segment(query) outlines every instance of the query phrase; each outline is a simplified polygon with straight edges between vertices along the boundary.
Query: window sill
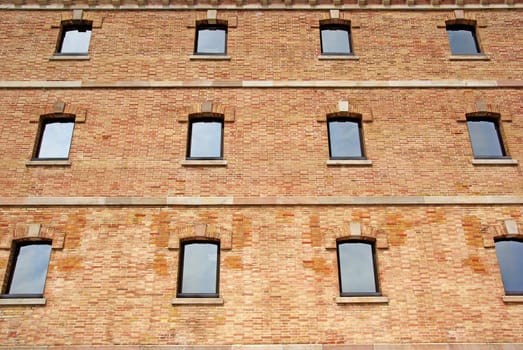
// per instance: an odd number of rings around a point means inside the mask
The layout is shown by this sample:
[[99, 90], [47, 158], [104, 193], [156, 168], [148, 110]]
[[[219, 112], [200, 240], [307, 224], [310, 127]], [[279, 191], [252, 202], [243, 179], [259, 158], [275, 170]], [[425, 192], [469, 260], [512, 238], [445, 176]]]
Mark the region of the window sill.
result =
[[231, 57], [227, 55], [192, 55], [188, 57], [191, 60], [205, 60], [230, 61], [231, 59]]
[[71, 161], [69, 160], [30, 160], [26, 162], [26, 166], [71, 166]]
[[523, 303], [523, 295], [504, 295], [503, 298], [502, 297], [504, 303]]
[[89, 55], [54, 55], [49, 58], [50, 61], [74, 60], [90, 60], [90, 59]]
[[365, 304], [369, 303], [373, 304], [377, 303], [378, 304], [388, 304], [389, 300], [387, 297], [381, 296], [364, 296], [360, 297], [337, 297], [336, 299], [336, 303], [339, 304]]
[[481, 54], [477, 54], [479, 55], [450, 55], [449, 58], [450, 61], [490, 61], [490, 59], [487, 55]]
[[352, 160], [346, 159], [348, 160], [327, 160], [326, 163], [327, 166], [372, 166], [372, 162], [371, 160], [363, 159], [358, 159]]
[[354, 55], [319, 55], [318, 58], [320, 60], [359, 60], [359, 57]]
[[474, 165], [518, 165], [518, 161], [513, 159], [474, 159], [470, 162]]
[[227, 161], [225, 160], [185, 160], [180, 164], [183, 166], [227, 166]]
[[223, 298], [219, 297], [220, 298], [173, 298], [171, 302], [172, 305], [221, 305], [225, 304]]
[[0, 305], [45, 305], [46, 303], [46, 299], [44, 298], [0, 298]]

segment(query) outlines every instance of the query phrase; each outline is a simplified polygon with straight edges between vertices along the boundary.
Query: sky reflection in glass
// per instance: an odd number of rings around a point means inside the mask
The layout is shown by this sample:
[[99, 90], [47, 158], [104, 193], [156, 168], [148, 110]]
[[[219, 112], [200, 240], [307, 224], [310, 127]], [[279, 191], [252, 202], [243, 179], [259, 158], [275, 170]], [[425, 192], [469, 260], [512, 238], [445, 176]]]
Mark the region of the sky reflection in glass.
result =
[[15, 266], [8, 294], [43, 294], [48, 266], [51, 250], [51, 244], [32, 244], [21, 246], [15, 263]]
[[52, 122], [44, 124], [41, 139], [39, 150], [37, 158], [45, 158], [68, 159], [74, 125], [73, 121], [68, 122]]
[[447, 29], [448, 36], [452, 54], [460, 55], [474, 54], [478, 54], [479, 50], [476, 39], [475, 35], [475, 31], [474, 27], [470, 26], [448, 26]]
[[89, 49], [90, 40], [91, 34], [91, 30], [80, 31], [77, 29], [72, 29], [66, 31], [63, 38], [60, 53], [65, 54], [87, 54]]
[[206, 28], [204, 29], [198, 29], [198, 33], [196, 53], [205, 54], [226, 54], [226, 30], [222, 29], [214, 29]]
[[348, 30], [344, 29], [322, 29], [321, 32], [322, 54], [351, 54], [349, 35]]
[[222, 122], [216, 121], [196, 121], [191, 123], [190, 153], [189, 158], [221, 158], [222, 156], [221, 152], [222, 144]]
[[497, 256], [501, 271], [504, 287], [507, 294], [523, 294], [523, 242], [510, 240], [506, 240], [502, 241], [497, 241], [495, 244]]
[[218, 245], [210, 243], [190, 243], [184, 245], [183, 269], [182, 276], [183, 276], [181, 290], [182, 294], [217, 294], [217, 267]]
[[359, 123], [355, 121], [328, 121], [328, 127], [330, 147], [330, 154], [331, 158], [342, 158], [361, 157], [363, 156], [361, 148], [359, 125]]
[[502, 157], [504, 154], [500, 141], [500, 139], [495, 121], [473, 120], [469, 120], [467, 123], [473, 151], [475, 157]]
[[377, 292], [375, 278], [372, 245], [367, 243], [357, 242], [338, 243], [339, 268], [341, 283], [341, 293], [372, 293]]

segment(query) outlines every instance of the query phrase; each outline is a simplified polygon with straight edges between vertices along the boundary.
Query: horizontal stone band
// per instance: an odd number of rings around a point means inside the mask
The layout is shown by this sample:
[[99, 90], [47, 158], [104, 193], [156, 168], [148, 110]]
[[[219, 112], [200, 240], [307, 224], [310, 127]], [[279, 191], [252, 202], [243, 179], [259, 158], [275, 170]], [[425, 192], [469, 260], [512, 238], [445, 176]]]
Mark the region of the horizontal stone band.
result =
[[93, 207], [106, 206], [227, 206], [269, 206], [320, 205], [388, 205], [392, 206], [413, 205], [523, 205], [523, 196], [368, 196], [364, 197], [348, 196], [304, 196], [286, 197], [282, 196], [262, 197], [234, 197], [229, 197], [4, 197], [0, 198], [0, 207], [79, 206]]
[[43, 88], [71, 89], [84, 88], [199, 88], [523, 88], [523, 80], [353, 80], [244, 80], [227, 80], [161, 81], [133, 80], [129, 81], [82, 81], [78, 80], [66, 81], [31, 81], [0, 81], [0, 89], [20, 89]]

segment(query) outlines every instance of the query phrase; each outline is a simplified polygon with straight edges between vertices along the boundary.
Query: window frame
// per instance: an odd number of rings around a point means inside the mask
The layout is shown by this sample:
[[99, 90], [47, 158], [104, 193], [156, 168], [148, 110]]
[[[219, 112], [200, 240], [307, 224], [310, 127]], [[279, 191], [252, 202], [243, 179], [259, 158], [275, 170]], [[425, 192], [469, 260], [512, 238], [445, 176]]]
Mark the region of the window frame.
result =
[[[465, 56], [484, 55], [478, 38], [477, 27], [476, 22], [472, 20], [454, 20], [452, 21], [447, 21], [445, 27], [451, 55], [456, 56]], [[475, 47], [477, 52], [472, 52], [460, 53], [454, 52], [452, 43], [449, 34], [449, 30], [465, 30], [471, 32]]]
[[[502, 266], [499, 259], [497, 248], [496, 244], [495, 246], [496, 256], [502, 280], [505, 295], [510, 296], [523, 296], [523, 290], [517, 291], [508, 291], [506, 288], [505, 278], [505, 274], [503, 272]], [[520, 244], [521, 244], [521, 248], [523, 249], [523, 237], [496, 237], [498, 238], [494, 238], [494, 240], [495, 244], [499, 242], [505, 241], [506, 242], [516, 242]]]
[[[354, 56], [354, 53], [352, 39], [352, 32], [350, 22], [338, 20], [329, 20], [322, 23], [320, 22], [319, 30], [320, 36], [320, 54], [323, 56]], [[323, 42], [323, 38], [322, 31], [325, 30], [334, 30], [332, 29], [339, 30], [345, 30], [348, 34], [348, 38], [349, 52], [324, 52], [323, 46], [324, 46]]]
[[[219, 298], [220, 270], [220, 240], [216, 239], [201, 239], [193, 238], [191, 239], [184, 239], [180, 241], [178, 272], [177, 285], [176, 298]], [[216, 246], [216, 272], [215, 270], [216, 278], [215, 293], [183, 293], [182, 289], [183, 285], [184, 260], [185, 256], [185, 246], [192, 244], [208, 244]]]
[[[186, 153], [186, 160], [224, 160], [224, 124], [225, 126], [224, 116], [219, 114], [213, 113], [207, 113], [199, 115], [189, 117], [188, 127], [188, 131]], [[217, 122], [221, 124], [220, 147], [220, 155], [217, 157], [191, 157], [191, 143], [193, 135], [192, 131], [194, 123], [199, 123], [201, 122], [203, 123], [208, 122]]]
[[[226, 56], [227, 54], [228, 25], [226, 21], [220, 20], [216, 20], [216, 23], [211, 23], [207, 20], [202, 21], [197, 21], [195, 29], [196, 30], [195, 34], [194, 51], [193, 55], [206, 56]], [[200, 35], [200, 30], [204, 30], [206, 29], [223, 30], [225, 34], [224, 41], [224, 52], [198, 52], [198, 43]]]
[[[379, 283], [379, 277], [377, 260], [376, 253], [376, 243], [374, 239], [362, 238], [351, 238], [349, 239], [345, 238], [336, 240], [337, 269], [338, 271], [339, 297], [363, 297], [367, 296], [371, 297], [378, 296], [382, 296]], [[375, 290], [374, 292], [343, 292], [342, 277], [341, 271], [340, 256], [340, 245], [347, 244], [354, 244], [357, 243], [362, 243], [370, 245], [371, 248], [373, 269], [374, 274]]]
[[[34, 161], [46, 161], [65, 160], [69, 160], [73, 140], [75, 124], [76, 124], [76, 116], [71, 114], [59, 114], [57, 115], [45, 115], [40, 118], [39, 124], [32, 157], [31, 160]], [[39, 157], [39, 155], [44, 137], [45, 126], [48, 124], [52, 124], [54, 123], [73, 123], [73, 130], [71, 131], [71, 135], [69, 143], [69, 150], [66, 157]]]
[[[72, 19], [72, 20], [61, 21], [60, 29], [54, 55], [57, 56], [86, 56], [89, 54], [89, 50], [91, 42], [92, 33], [93, 25], [92, 21], [86, 20]], [[91, 33], [89, 40], [88, 48], [86, 52], [77, 52], [65, 53], [61, 52], [63, 44], [67, 31], [78, 30], [81, 32], [89, 30]]]
[[[471, 146], [474, 159], [511, 159], [507, 152], [503, 139], [503, 136], [500, 123], [500, 116], [496, 114], [490, 113], [482, 113], [478, 114], [470, 114], [466, 115], [466, 122], [470, 145]], [[471, 130], [469, 126], [469, 121], [470, 123], [477, 122], [489, 122], [493, 124], [496, 132], [497, 138], [498, 143], [501, 151], [501, 155], [476, 155], [474, 151], [474, 145]]]
[[[366, 160], [367, 158], [365, 153], [365, 149], [363, 139], [363, 131], [362, 118], [358, 116], [338, 115], [332, 115], [327, 117], [328, 147], [329, 145], [329, 160]], [[356, 123], [358, 127], [359, 143], [361, 156], [348, 156], [350, 157], [342, 156], [333, 156], [332, 151], [331, 129], [330, 124], [332, 122], [347, 122]]]
[[[6, 272], [2, 288], [2, 293], [0, 296], [1, 299], [22, 299], [43, 298], [47, 281], [47, 277], [53, 248], [52, 245], [52, 240], [48, 239], [20, 239], [12, 241], [11, 251], [6, 270]], [[49, 255], [49, 259], [47, 263], [46, 275], [42, 287], [42, 293], [8, 293], [11, 288], [16, 269], [21, 248], [25, 246], [29, 246], [32, 245], [48, 245], [50, 250]]]

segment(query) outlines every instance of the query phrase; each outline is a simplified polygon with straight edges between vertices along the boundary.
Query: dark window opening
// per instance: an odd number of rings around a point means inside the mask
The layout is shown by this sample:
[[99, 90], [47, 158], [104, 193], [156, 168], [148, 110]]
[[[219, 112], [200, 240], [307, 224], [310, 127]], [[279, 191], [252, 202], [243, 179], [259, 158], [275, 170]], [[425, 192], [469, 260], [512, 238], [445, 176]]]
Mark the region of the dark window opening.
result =
[[340, 296], [354, 296], [363, 295], [363, 296], [382, 295], [379, 291], [376, 267], [375, 258], [374, 245], [372, 242], [360, 240], [353, 240], [349, 241], [337, 242], [337, 249], [339, 276]]
[[227, 26], [218, 24], [214, 25], [208, 24], [202, 24], [197, 26], [196, 31], [195, 54], [210, 55], [226, 55], [227, 30]]
[[62, 24], [59, 40], [57, 47], [56, 53], [64, 55], [87, 55], [88, 53], [92, 29], [92, 24], [86, 21], [69, 21]]
[[327, 121], [329, 141], [329, 150], [331, 159], [365, 159], [363, 150], [361, 124], [361, 120], [353, 118], [329, 118]]
[[515, 240], [496, 240], [495, 245], [496, 252], [501, 272], [504, 288], [507, 295], [523, 295], [523, 241]]
[[218, 297], [219, 273], [219, 242], [209, 241], [189, 241], [182, 243], [180, 251], [180, 259], [177, 297]]
[[223, 159], [223, 128], [224, 126], [223, 119], [213, 118], [198, 118], [190, 120], [189, 127], [189, 133], [187, 157], [189, 159]]
[[503, 144], [498, 122], [496, 119], [486, 118], [467, 118], [467, 126], [469, 134], [474, 155], [475, 158], [501, 158], [506, 157], [506, 153]]
[[321, 47], [321, 53], [324, 55], [348, 55], [352, 54], [350, 32], [350, 27], [345, 25], [330, 24], [328, 25], [320, 25]]
[[447, 25], [446, 28], [448, 36], [452, 54], [455, 55], [470, 55], [479, 54], [480, 50], [476, 36], [476, 30], [474, 25], [458, 24], [453, 24], [451, 25]]
[[51, 250], [51, 241], [21, 241], [14, 243], [12, 254], [10, 261], [10, 268], [7, 275], [3, 297], [42, 297], [44, 290]]
[[34, 159], [42, 160], [43, 159], [68, 159], [72, 138], [74, 126], [74, 118], [52, 118], [48, 119], [43, 119], [41, 122]]

